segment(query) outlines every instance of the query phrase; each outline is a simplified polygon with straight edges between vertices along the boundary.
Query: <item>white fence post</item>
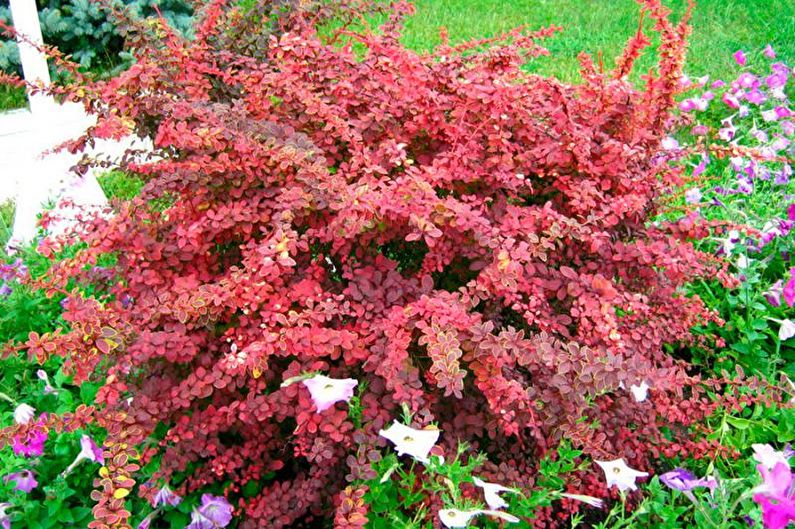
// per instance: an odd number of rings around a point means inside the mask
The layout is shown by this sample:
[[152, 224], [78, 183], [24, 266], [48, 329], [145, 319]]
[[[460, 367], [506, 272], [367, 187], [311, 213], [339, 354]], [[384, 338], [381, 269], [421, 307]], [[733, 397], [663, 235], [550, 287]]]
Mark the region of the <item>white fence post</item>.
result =
[[[43, 39], [35, 0], [10, 0], [10, 5], [14, 27], [19, 35], [31, 42], [26, 42], [18, 39], [19, 53], [25, 79], [32, 83], [40, 83], [46, 87], [50, 85], [50, 78], [46, 56], [33, 45], [43, 45]], [[28, 93], [31, 111], [35, 116], [53, 110], [54, 102], [52, 97], [45, 94], [35, 94]]]
[[[30, 112], [5, 117], [17, 119], [8, 131], [0, 130], [0, 174], [5, 173], [15, 182], [16, 207], [12, 237], [8, 244], [10, 250], [35, 238], [37, 230], [36, 224], [38, 215], [50, 200], [68, 199], [78, 208], [56, 207], [57, 217], [63, 219], [51, 227], [51, 231], [60, 232], [76, 222], [79, 211], [100, 210], [107, 205], [107, 200], [92, 171], [81, 178], [68, 170], [78, 161], [79, 156], [63, 152], [42, 157], [42, 153], [85, 132], [94, 122], [92, 116], [86, 115], [81, 106], [73, 103], [59, 105], [52, 96], [39, 93], [34, 95], [28, 90]], [[35, 47], [43, 42], [35, 0], [9, 0], [15, 30], [29, 42], [18, 40], [24, 77], [27, 82], [45, 87], [51, 83], [46, 56]]]

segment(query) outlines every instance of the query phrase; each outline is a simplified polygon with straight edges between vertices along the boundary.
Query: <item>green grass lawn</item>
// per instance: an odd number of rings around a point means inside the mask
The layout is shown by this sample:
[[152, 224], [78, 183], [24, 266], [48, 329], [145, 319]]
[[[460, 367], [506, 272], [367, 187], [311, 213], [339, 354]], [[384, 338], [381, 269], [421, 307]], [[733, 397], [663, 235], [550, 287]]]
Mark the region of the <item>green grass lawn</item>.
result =
[[[586, 51], [595, 55], [602, 51], [607, 66], [611, 66], [627, 40], [636, 30], [640, 8], [634, 0], [414, 0], [418, 13], [407, 22], [405, 43], [416, 50], [427, 50], [439, 42], [439, 28], [445, 25], [454, 41], [491, 36], [523, 24], [531, 28], [554, 24], [563, 26], [565, 31], [546, 42], [552, 56], [538, 59], [531, 67], [536, 72], [557, 76], [569, 81], [577, 79], [577, 54]], [[688, 72], [695, 76], [707, 74], [718, 77], [731, 75], [735, 66], [730, 54], [741, 48], [747, 51], [760, 51], [768, 42], [774, 46], [782, 60], [793, 62], [795, 53], [795, 0], [698, 0], [693, 22], [694, 29], [689, 56]], [[25, 102], [20, 91], [1, 89], [0, 94], [0, 110], [19, 106]], [[686, 0], [666, 0], [676, 13], [683, 13]], [[640, 63], [644, 70], [653, 64], [653, 57], [648, 53]]]
[[[534, 71], [573, 80], [577, 78], [577, 56], [582, 50], [594, 55], [603, 52], [606, 66], [611, 66], [627, 40], [637, 30], [639, 7], [635, 0], [414, 0], [418, 12], [408, 23], [405, 43], [415, 49], [426, 50], [439, 42], [438, 26], [446, 26], [452, 40], [457, 41], [494, 35], [522, 24], [532, 28], [553, 24], [563, 26], [564, 31], [545, 43], [552, 56], [538, 59], [533, 66]], [[782, 60], [792, 61], [795, 56], [795, 0], [698, 0], [693, 20], [693, 31], [687, 71], [693, 75], [729, 76], [736, 68], [731, 56], [736, 50], [759, 51], [768, 43], [773, 45]], [[686, 0], [664, 0], [678, 15], [684, 11]], [[654, 61], [648, 53], [640, 63], [646, 70]]]

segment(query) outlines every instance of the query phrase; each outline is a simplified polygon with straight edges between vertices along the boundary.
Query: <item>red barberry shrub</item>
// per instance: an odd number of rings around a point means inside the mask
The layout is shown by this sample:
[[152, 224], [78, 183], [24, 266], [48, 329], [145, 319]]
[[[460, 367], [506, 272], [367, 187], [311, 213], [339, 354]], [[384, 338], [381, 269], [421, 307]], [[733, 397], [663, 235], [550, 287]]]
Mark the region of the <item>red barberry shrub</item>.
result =
[[[717, 319], [697, 297], [685, 297], [682, 287], [692, 279], [726, 273], [722, 264], [690, 245], [694, 219], [655, 226], [659, 196], [678, 175], [656, 156], [677, 87], [686, 48], [687, 18], [674, 26], [658, 0], [641, 1], [660, 35], [659, 64], [641, 91], [625, 80], [635, 57], [648, 41], [642, 34], [634, 37], [614, 72], [601, 72], [584, 56], [582, 84], [571, 85], [523, 71], [526, 61], [544, 52], [537, 42], [556, 30], [515, 31], [492, 40], [453, 46], [446, 42], [430, 54], [416, 54], [399, 43], [402, 3], [379, 31], [343, 28], [323, 38], [316, 29], [316, 11], [297, 11], [284, 22], [290, 26], [253, 47], [239, 12], [216, 0], [202, 11], [192, 41], [158, 25], [157, 44], [137, 49], [137, 64], [116, 78], [61, 90], [66, 97], [81, 98], [98, 117], [97, 126], [70, 147], [78, 149], [96, 139], [132, 133], [152, 136], [155, 150], [149, 158], [127, 156], [120, 165], [146, 182], [140, 197], [79, 228], [84, 247], [75, 257], [55, 262], [41, 288], [70, 293], [63, 317], [70, 327], [21, 344], [39, 358], [62, 353], [78, 381], [103, 377], [93, 417], [110, 431], [107, 445], [115, 465], [97, 481], [96, 528], [129, 526], [123, 498], [135, 476], [125, 470], [133, 459], [160, 459], [159, 479], [177, 479], [181, 494], [222, 482], [246, 528], [299, 527], [319, 519], [335, 520], [338, 527], [360, 527], [366, 512], [361, 488], [347, 487], [349, 480], [366, 476], [384, 441], [376, 434], [406, 404], [419, 425], [437, 422], [447, 449], [463, 439], [488, 456], [487, 472], [519, 482], [532, 476], [539, 455], [565, 437], [594, 458], [622, 457], [644, 469], [656, 455], [686, 455], [719, 449], [699, 436], [701, 420], [724, 403], [706, 397], [730, 386], [730, 380], [704, 381], [685, 363], [666, 352], [665, 344], [693, 345], [690, 327]], [[318, 414], [303, 384], [280, 385], [307, 370], [360, 380], [360, 415], [352, 419], [342, 403]], [[99, 259], [113, 257], [111, 286], [97, 299], [81, 299], [80, 288]], [[627, 389], [644, 381], [651, 387], [650, 399], [637, 402]], [[42, 251], [55, 256], [65, 240], [44, 243]], [[240, 489], [254, 482], [260, 492], [243, 496]]]

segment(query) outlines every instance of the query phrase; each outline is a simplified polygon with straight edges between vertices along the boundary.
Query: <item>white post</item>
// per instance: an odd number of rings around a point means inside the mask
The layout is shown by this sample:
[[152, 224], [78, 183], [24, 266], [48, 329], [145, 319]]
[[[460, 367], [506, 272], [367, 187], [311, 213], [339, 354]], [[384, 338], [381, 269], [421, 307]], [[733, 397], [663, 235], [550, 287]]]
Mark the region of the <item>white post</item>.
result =
[[[81, 211], [102, 209], [108, 202], [92, 172], [82, 178], [69, 172], [69, 168], [78, 161], [79, 156], [63, 152], [43, 157], [41, 153], [81, 134], [93, 123], [93, 118], [85, 114], [80, 104], [70, 103], [58, 105], [53, 97], [41, 93], [33, 95], [28, 90], [31, 114], [6, 115], [3, 120], [12, 120], [9, 130], [0, 130], [0, 175], [7, 175], [16, 180], [16, 209], [12, 236], [8, 245], [9, 249], [32, 240], [36, 235], [37, 216], [49, 200], [67, 198], [79, 207], [73, 208], [56, 207], [55, 212], [62, 221], [51, 227], [51, 231], [60, 232], [76, 222], [76, 215]], [[18, 41], [25, 81], [45, 88], [51, 84], [46, 56], [37, 49], [43, 42], [35, 0], [9, 0], [15, 31], [27, 41]]]
[[[10, 5], [14, 27], [18, 34], [28, 39], [30, 43], [18, 39], [19, 53], [25, 79], [29, 82], [39, 84], [39, 83], [46, 87], [51, 83], [46, 56], [33, 45], [40, 45], [44, 44], [35, 0], [10, 0]], [[52, 97], [44, 94], [34, 94], [28, 93], [31, 111], [36, 117], [51, 109], [54, 104]]]

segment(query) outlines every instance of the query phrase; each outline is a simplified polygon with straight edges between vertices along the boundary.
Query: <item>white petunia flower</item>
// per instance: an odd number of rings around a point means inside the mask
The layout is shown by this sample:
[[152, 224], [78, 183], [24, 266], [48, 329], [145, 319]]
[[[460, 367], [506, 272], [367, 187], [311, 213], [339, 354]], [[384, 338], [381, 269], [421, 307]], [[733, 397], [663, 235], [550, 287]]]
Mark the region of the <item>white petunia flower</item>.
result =
[[35, 409], [31, 406], [27, 404], [23, 403], [16, 407], [13, 414], [15, 423], [18, 424], [28, 424], [32, 420], [35, 415]]
[[390, 441], [395, 445], [395, 449], [399, 455], [407, 454], [422, 462], [428, 462], [428, 456], [430, 451], [437, 441], [441, 432], [437, 429], [426, 429], [420, 430], [412, 428], [393, 420], [393, 424], [388, 429], [379, 431], [379, 436], [383, 437]]
[[521, 520], [515, 516], [509, 514], [501, 511], [489, 510], [482, 510], [482, 509], [463, 511], [451, 508], [449, 509], [443, 509], [439, 511], [439, 517], [444, 526], [448, 528], [463, 528], [467, 527], [471, 519], [479, 515], [484, 515], [496, 517], [504, 520], [510, 523], [517, 523]]
[[565, 493], [561, 493], [561, 496], [581, 502], [585, 503], [596, 508], [603, 508], [603, 500], [592, 496], [576, 494]]
[[778, 463], [783, 463], [789, 467], [789, 460], [793, 454], [791, 450], [785, 451], [778, 451], [768, 444], [751, 444], [754, 451], [753, 458], [769, 470], [772, 470]]
[[633, 490], [637, 489], [635, 482], [638, 477], [643, 477], [648, 476], [648, 472], [643, 472], [630, 468], [626, 463], [623, 458], [611, 461], [595, 461], [604, 471], [608, 488], [615, 485], [620, 491]]
[[638, 384], [634, 384], [630, 386], [630, 390], [636, 402], [642, 402], [646, 400], [648, 395], [648, 391], [650, 387], [645, 380]]
[[333, 406], [336, 402], [345, 401], [347, 402], [353, 395], [354, 388], [358, 385], [358, 381], [354, 379], [334, 379], [321, 375], [317, 375], [313, 377], [302, 381], [309, 391], [318, 413], [320, 413]]
[[679, 142], [675, 138], [668, 136], [661, 141], [661, 147], [665, 150], [676, 150], [680, 148]]
[[785, 341], [794, 336], [795, 336], [795, 323], [791, 320], [787, 319], [782, 321], [779, 330], [778, 334], [780, 341]]
[[503, 500], [499, 495], [499, 493], [504, 492], [518, 493], [519, 491], [513, 488], [509, 488], [498, 484], [486, 482], [474, 476], [473, 480], [475, 485], [483, 489], [485, 501], [490, 508], [496, 510], [501, 509], [508, 506], [508, 503]]

